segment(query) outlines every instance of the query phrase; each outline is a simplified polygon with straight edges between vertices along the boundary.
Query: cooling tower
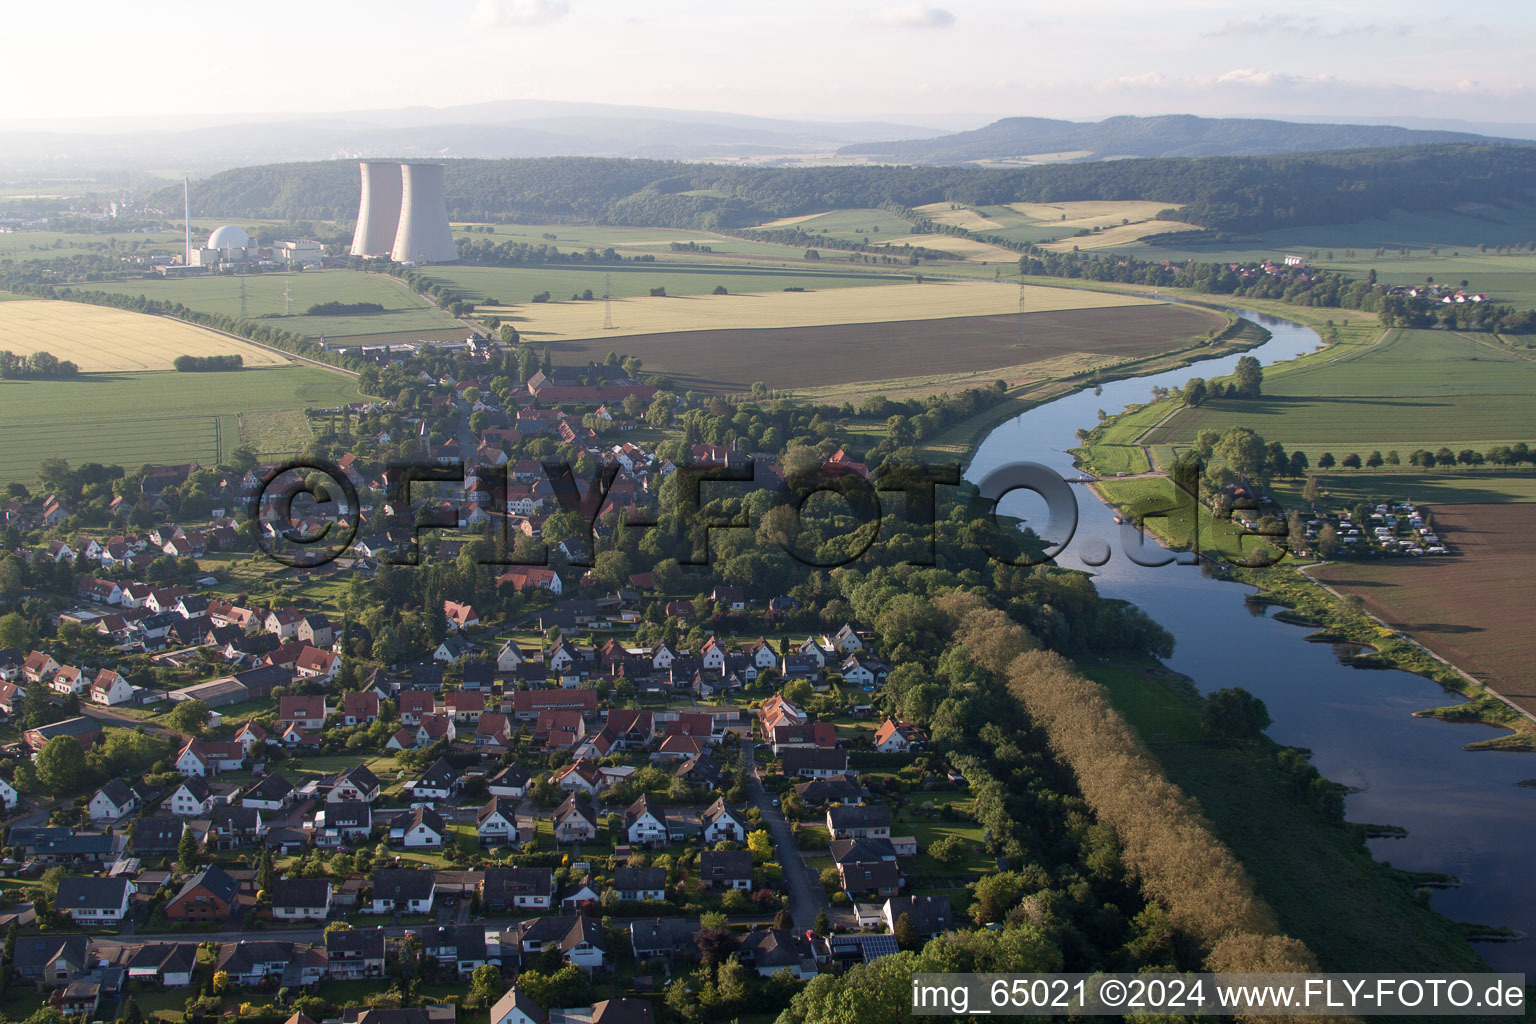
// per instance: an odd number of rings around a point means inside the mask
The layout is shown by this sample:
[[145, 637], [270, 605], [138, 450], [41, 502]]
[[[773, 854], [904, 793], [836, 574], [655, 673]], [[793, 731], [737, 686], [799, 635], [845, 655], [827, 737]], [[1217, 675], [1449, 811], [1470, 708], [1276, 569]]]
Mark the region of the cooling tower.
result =
[[395, 234], [392, 259], [397, 262], [450, 262], [458, 260], [458, 256], [448, 218], [444, 194], [444, 166], [439, 164], [401, 164], [401, 205], [397, 230]]
[[400, 217], [402, 192], [402, 176], [399, 164], [391, 162], [375, 162], [365, 161], [360, 163], [361, 175], [361, 200], [351, 253], [356, 256], [375, 257], [386, 257], [391, 254]]

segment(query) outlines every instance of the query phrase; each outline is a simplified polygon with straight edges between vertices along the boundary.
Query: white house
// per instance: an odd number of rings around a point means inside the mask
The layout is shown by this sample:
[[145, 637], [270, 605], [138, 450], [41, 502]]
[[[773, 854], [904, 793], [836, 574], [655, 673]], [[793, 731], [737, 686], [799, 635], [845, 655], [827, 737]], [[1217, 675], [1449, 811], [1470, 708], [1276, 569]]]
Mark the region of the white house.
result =
[[282, 920], [301, 920], [324, 921], [330, 913], [334, 891], [330, 881], [322, 879], [285, 879], [275, 879], [270, 895], [273, 917]]
[[638, 846], [665, 845], [668, 840], [668, 828], [666, 816], [659, 806], [652, 802], [648, 794], [644, 794], [626, 810], [624, 818], [624, 829], [630, 843]]
[[477, 814], [477, 832], [482, 845], [502, 844], [516, 840], [518, 834], [514, 806], [511, 801], [498, 797], [493, 797]]
[[132, 881], [125, 877], [108, 878], [92, 876], [61, 878], [55, 902], [55, 912], [68, 915], [76, 924], [114, 924], [122, 921], [126, 917], [134, 887]]
[[510, 673], [527, 660], [519, 647], [513, 641], [508, 641], [498, 651], [496, 659], [497, 672]]
[[727, 805], [722, 797], [708, 808], [702, 817], [703, 828], [702, 833], [705, 842], [710, 843], [726, 840], [741, 842], [745, 841], [748, 830], [745, 820]]
[[17, 805], [19, 801], [19, 794], [8, 781], [0, 779], [0, 803], [6, 811], [13, 810]]
[[210, 813], [213, 805], [214, 799], [208, 786], [201, 776], [193, 776], [188, 778], [173, 791], [165, 806], [174, 814], [183, 817], [200, 817]]
[[514, 985], [504, 996], [493, 1005], [490, 1013], [489, 1024], [544, 1024], [547, 1018], [545, 1010]]
[[89, 815], [93, 821], [115, 821], [136, 813], [142, 805], [142, 798], [137, 789], [121, 779], [112, 779], [102, 786], [92, 797], [88, 805]]
[[133, 687], [117, 671], [102, 669], [96, 675], [89, 688], [89, 699], [94, 703], [105, 706], [114, 706], [130, 702], [133, 698]]
[[446, 829], [442, 817], [429, 808], [418, 806], [411, 811], [397, 815], [390, 825], [390, 841], [398, 843], [408, 849], [439, 848], [443, 845]]

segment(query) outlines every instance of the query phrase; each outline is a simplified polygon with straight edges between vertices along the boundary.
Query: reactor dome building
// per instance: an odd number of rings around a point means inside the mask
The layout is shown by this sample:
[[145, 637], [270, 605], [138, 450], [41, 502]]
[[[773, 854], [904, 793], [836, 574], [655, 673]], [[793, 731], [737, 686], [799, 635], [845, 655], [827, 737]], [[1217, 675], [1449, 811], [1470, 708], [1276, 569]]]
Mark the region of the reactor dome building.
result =
[[444, 166], [437, 164], [361, 161], [361, 202], [351, 252], [355, 256], [385, 258], [401, 263], [452, 262], [459, 259], [448, 218], [444, 193]]

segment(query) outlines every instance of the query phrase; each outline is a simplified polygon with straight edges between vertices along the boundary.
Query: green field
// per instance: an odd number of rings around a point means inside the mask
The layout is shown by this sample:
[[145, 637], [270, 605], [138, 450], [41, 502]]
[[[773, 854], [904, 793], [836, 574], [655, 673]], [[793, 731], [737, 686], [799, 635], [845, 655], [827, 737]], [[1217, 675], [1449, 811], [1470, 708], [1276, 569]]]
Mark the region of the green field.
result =
[[[60, 455], [76, 465], [88, 461], [122, 465], [131, 471], [146, 463], [168, 463], [195, 459], [210, 466], [215, 460], [215, 420], [225, 456], [240, 443], [250, 443], [263, 454], [292, 453], [308, 443], [308, 434], [286, 437], [274, 432], [272, 422], [298, 424], [292, 417], [272, 418], [261, 414], [330, 406], [363, 399], [351, 378], [306, 365], [227, 373], [193, 373], [90, 374], [70, 381], [7, 381], [0, 384], [0, 481], [32, 482], [41, 459]], [[242, 433], [242, 418], [251, 413], [253, 421]]]
[[[510, 225], [488, 225], [493, 233], [470, 232], [460, 225], [454, 226], [457, 241], [474, 241], [498, 243], [510, 241], [536, 246], [547, 245], [565, 252], [612, 247], [624, 256], [651, 254], [662, 260], [672, 259], [693, 260], [723, 257], [769, 259], [779, 261], [803, 258], [803, 250], [771, 243], [746, 240], [699, 230], [592, 225], [551, 224], [547, 225], [514, 224]], [[674, 253], [671, 248], [673, 242], [682, 243], [692, 242], [711, 248], [709, 253]]]
[[[400, 282], [386, 276], [346, 270], [329, 270], [308, 272], [181, 279], [177, 280], [149, 279], [93, 284], [93, 288], [152, 299], [180, 302], [198, 311], [234, 316], [240, 314], [243, 281], [248, 316], [309, 337], [337, 337], [406, 331], [441, 330], [457, 326], [457, 321]], [[378, 303], [385, 312], [371, 315], [310, 317], [303, 314], [313, 305], [329, 301]], [[284, 316], [286, 288], [290, 315]]]
[[[1509, 502], [1536, 502], [1536, 470], [1524, 468], [1518, 470], [1478, 468], [1459, 467], [1403, 472], [1362, 470], [1357, 472], [1347, 470], [1318, 474], [1319, 485], [1324, 495], [1337, 504], [1352, 505], [1371, 498], [1397, 498], [1431, 505], [1456, 504], [1489, 504]], [[1298, 480], [1280, 480], [1271, 485], [1275, 496], [1283, 505], [1299, 500], [1303, 482]]]
[[1338, 458], [1351, 451], [1365, 454], [1372, 448], [1398, 449], [1405, 457], [1413, 448], [1446, 445], [1478, 448], [1536, 437], [1536, 362], [1506, 348], [1450, 332], [1401, 330], [1392, 332], [1380, 344], [1356, 346], [1332, 358], [1306, 359], [1266, 371], [1263, 397], [1249, 400], [1224, 399], [1183, 410], [1146, 438], [1155, 445], [1187, 443], [1201, 430], [1223, 431], [1233, 426], [1247, 426], [1269, 439], [1316, 454], [1330, 449]]
[[497, 299], [504, 304], [530, 302], [534, 295], [547, 290], [557, 302], [590, 289], [598, 298], [604, 294], [605, 281], [611, 282], [611, 294], [617, 298], [648, 296], [652, 288], [664, 287], [669, 295], [708, 295], [720, 284], [732, 293], [775, 292], [792, 286], [814, 291], [830, 288], [886, 284], [908, 279], [856, 271], [818, 271], [802, 259], [799, 266], [779, 271], [752, 268], [653, 263], [582, 267], [552, 266], [505, 268], [462, 266], [433, 266], [427, 273], [431, 278], [455, 289], [473, 302]]

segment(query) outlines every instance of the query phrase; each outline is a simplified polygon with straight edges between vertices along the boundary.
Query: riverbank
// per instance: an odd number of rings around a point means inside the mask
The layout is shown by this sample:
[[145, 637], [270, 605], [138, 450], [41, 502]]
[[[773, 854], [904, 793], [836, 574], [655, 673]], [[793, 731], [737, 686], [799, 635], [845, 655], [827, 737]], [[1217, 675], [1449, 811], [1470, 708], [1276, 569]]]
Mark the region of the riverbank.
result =
[[1081, 672], [1108, 689], [1112, 703], [1144, 740], [1171, 780], [1198, 802], [1220, 838], [1239, 857], [1266, 902], [1274, 909], [1284, 932], [1304, 941], [1317, 955], [1321, 969], [1331, 971], [1378, 971], [1388, 964], [1398, 970], [1485, 970], [1483, 960], [1467, 942], [1468, 928], [1430, 908], [1426, 890], [1459, 884], [1452, 876], [1404, 872], [1374, 859], [1366, 845], [1374, 827], [1342, 821], [1343, 788], [1321, 777], [1303, 752], [1262, 737], [1254, 741], [1225, 741], [1208, 738], [1200, 724], [1201, 695], [1189, 679], [1142, 655], [1128, 655], [1103, 663], [1084, 663]]
[[[1107, 467], [1126, 477], [1109, 477], [1090, 485], [1096, 496], [1126, 519], [1139, 523], [1169, 549], [1194, 552], [1218, 566], [1223, 578], [1259, 588], [1289, 611], [1279, 617], [1295, 624], [1325, 627], [1313, 640], [1358, 644], [1371, 650], [1343, 659], [1354, 668], [1398, 668], [1432, 680], [1447, 690], [1465, 697], [1465, 702], [1421, 711], [1417, 714], [1449, 722], [1482, 724], [1508, 730], [1510, 734], [1467, 744], [1470, 749], [1536, 751], [1536, 721], [1490, 686], [1392, 626], [1364, 612], [1338, 592], [1310, 576], [1280, 549], [1228, 519], [1217, 519], [1205, 505], [1178, 491], [1142, 440], [1162, 422], [1185, 406], [1177, 397], [1130, 407], [1084, 433], [1081, 446], [1073, 451], [1079, 466], [1103, 476]], [[1334, 342], [1318, 351], [1296, 357], [1279, 372], [1348, 357], [1379, 343], [1386, 333], [1357, 323], [1344, 328], [1334, 323]], [[1148, 515], [1168, 508], [1167, 515]]]

